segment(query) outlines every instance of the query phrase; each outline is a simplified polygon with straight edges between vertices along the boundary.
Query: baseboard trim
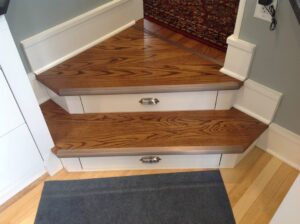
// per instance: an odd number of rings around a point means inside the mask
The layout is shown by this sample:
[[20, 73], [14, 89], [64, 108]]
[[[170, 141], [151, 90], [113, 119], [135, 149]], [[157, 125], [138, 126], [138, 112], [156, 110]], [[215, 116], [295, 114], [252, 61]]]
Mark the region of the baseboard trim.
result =
[[263, 85], [252, 80], [247, 79], [242, 87], [239, 91], [237, 95], [236, 102], [234, 103], [234, 107], [239, 110], [259, 120], [264, 123], [269, 124], [271, 123], [277, 110], [283, 94]]
[[143, 18], [143, 3], [139, 0], [114, 0], [99, 7], [49, 29], [22, 41], [21, 43], [33, 72], [38, 74], [72, 57], [125, 29], [132, 25], [137, 20]]
[[29, 73], [28, 76], [29, 79], [34, 92], [36, 97], [39, 104], [41, 104], [49, 100], [50, 98], [50, 97], [47, 91], [47, 87], [46, 87], [41, 83], [37, 80], [35, 74], [31, 73]]
[[120, 27], [110, 33], [109, 33], [90, 43], [58, 59], [52, 62], [41, 68], [34, 71], [35, 74], [38, 75], [42, 73], [71, 58], [81, 53], [98, 44], [121, 32], [128, 28], [132, 26], [136, 23], [136, 21], [132, 21]]
[[228, 45], [224, 66], [220, 71], [230, 76], [242, 81], [246, 80], [252, 63], [253, 56], [255, 52], [256, 45], [253, 44], [240, 39], [236, 36], [235, 35], [231, 35], [227, 40]]
[[257, 146], [276, 157], [293, 167], [300, 171], [300, 136], [277, 124], [272, 123], [269, 128], [259, 139], [257, 143]]
[[0, 199], [1, 199], [0, 204], [1, 207], [5, 205], [6, 201], [7, 202], [16, 195], [17, 195], [33, 183], [37, 180], [42, 176], [45, 175], [45, 170], [38, 172], [32, 176], [28, 176], [21, 179], [14, 183], [14, 185], [9, 187], [9, 189], [5, 189], [4, 192], [1, 192]]
[[38, 178], [22, 190], [15, 195], [0, 206], [0, 213], [7, 209], [8, 208], [33, 189], [42, 182], [46, 180], [49, 177], [48, 174], [44, 174]]
[[224, 73], [225, 74], [241, 81], [245, 81], [246, 77], [244, 77], [234, 72], [227, 69], [228, 68], [222, 67], [224, 68], [221, 68], [220, 72]]

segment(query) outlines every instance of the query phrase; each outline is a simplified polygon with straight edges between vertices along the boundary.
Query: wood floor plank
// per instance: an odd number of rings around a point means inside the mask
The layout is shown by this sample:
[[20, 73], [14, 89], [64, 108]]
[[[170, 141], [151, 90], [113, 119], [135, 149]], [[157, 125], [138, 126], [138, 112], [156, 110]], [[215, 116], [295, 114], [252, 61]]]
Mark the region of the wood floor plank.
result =
[[281, 161], [276, 158], [272, 158], [261, 172], [248, 188], [246, 192], [241, 196], [239, 200], [233, 207], [233, 212], [235, 216], [236, 221], [239, 222], [241, 221], [243, 217], [247, 212], [257, 198], [262, 192], [265, 187], [279, 168], [282, 163]]
[[255, 119], [235, 109], [220, 111], [191, 111], [157, 112], [113, 113], [95, 114], [84, 114], [70, 115], [50, 100], [41, 106], [43, 112], [48, 126], [55, 143], [56, 148], [54, 152], [60, 157], [130, 155], [161, 154], [190, 154], [213, 153], [240, 153], [245, 151], [252, 143], [268, 126]]
[[[205, 90], [228, 89], [239, 89], [243, 83], [219, 72], [221, 66], [204, 54], [200, 55], [188, 48], [183, 48], [181, 44], [176, 44], [177, 40], [181, 39], [181, 36], [172, 35], [173, 42], [161, 38], [154, 33], [146, 30], [136, 25], [111, 38], [37, 76], [38, 80], [59, 95], [87, 95], [104, 94], [127, 93], [152, 92], [188, 91]], [[208, 48], [204, 51], [211, 51]]]
[[[264, 157], [268, 158], [268, 162], [271, 158], [270, 154], [266, 154], [261, 150], [257, 148], [254, 148], [250, 153], [249, 151], [249, 155], [244, 158], [242, 162], [239, 163], [235, 169], [222, 169], [221, 172], [222, 176], [226, 181], [226, 189], [228, 193], [232, 193], [230, 195], [231, 204], [234, 205], [241, 195], [242, 195], [246, 188], [245, 189], [245, 184], [246, 182], [249, 186], [249, 181], [242, 181], [246, 179], [253, 181], [253, 178], [249, 178], [250, 170], [257, 165], [257, 163], [260, 159], [260, 158]], [[257, 166], [259, 169], [255, 169], [260, 171], [260, 167], [262, 166]], [[263, 160], [261, 160], [265, 163], [267, 162]]]
[[247, 190], [249, 185], [254, 181], [264, 168], [267, 163], [271, 160], [272, 156], [268, 154], [263, 153], [252, 165], [252, 166], [244, 170], [238, 169], [238, 170], [242, 171], [239, 179], [237, 180], [238, 184], [237, 184], [228, 192], [230, 196], [230, 201], [232, 206], [235, 206], [243, 195], [244, 195]]
[[223, 65], [225, 60], [225, 52], [219, 50], [215, 48], [209, 46], [193, 39], [187, 37], [183, 35], [161, 26], [157, 24], [146, 19], [145, 19], [137, 21], [137, 25], [146, 29], [156, 34], [166, 38], [171, 39], [175, 41], [172, 37], [177, 35], [177, 38], [175, 38], [177, 43], [181, 44], [183, 46], [196, 51], [201, 54], [203, 54], [212, 58], [218, 61], [218, 64]]
[[247, 211], [240, 223], [250, 224], [261, 223], [269, 223], [273, 215], [276, 211], [280, 204], [283, 200], [286, 193], [290, 188], [297, 176], [298, 176], [299, 172], [293, 168], [283, 163], [275, 173], [271, 179]]

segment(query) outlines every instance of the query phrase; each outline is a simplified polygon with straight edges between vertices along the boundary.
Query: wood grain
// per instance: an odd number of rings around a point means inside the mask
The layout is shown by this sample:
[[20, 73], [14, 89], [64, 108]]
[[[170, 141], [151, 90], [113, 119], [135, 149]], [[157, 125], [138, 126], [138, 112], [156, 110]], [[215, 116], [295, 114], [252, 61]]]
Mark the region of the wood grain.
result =
[[146, 30], [151, 32], [163, 39], [170, 41], [180, 47], [188, 49], [201, 56], [208, 59], [209, 60], [215, 62], [215, 63], [223, 66], [224, 64], [226, 54], [222, 51], [215, 48], [202, 43], [193, 39], [187, 37], [181, 34], [159, 25], [149, 20], [145, 19], [140, 19], [142, 20], [137, 21], [137, 26], [138, 26], [145, 29]]
[[185, 111], [163, 112], [108, 113], [96, 114], [70, 115], [54, 103], [52, 101], [48, 101], [41, 106], [43, 112], [48, 126], [56, 146], [55, 153], [60, 157], [85, 156], [137, 155], [150, 154], [190, 154], [213, 153], [243, 153], [251, 144], [268, 126], [247, 115], [235, 109], [223, 111]]
[[[242, 198], [245, 198], [251, 192], [246, 189], [253, 188], [253, 184], [257, 182], [256, 177], [257, 179], [262, 171], [268, 180], [268, 182], [263, 185], [259, 185], [254, 189], [258, 192], [252, 200], [248, 200], [248, 204], [244, 205], [249, 209], [243, 212], [243, 216], [240, 221], [237, 221], [237, 224], [250, 224], [254, 223], [265, 224], [269, 223], [271, 219], [299, 173], [297, 170], [282, 162], [279, 168], [277, 162], [275, 165], [276, 172], [268, 172], [266, 173], [264, 168], [268, 166], [270, 169], [274, 163], [269, 163], [274, 157], [261, 150], [256, 148], [247, 155], [236, 168], [230, 169], [221, 169], [221, 172], [227, 191], [231, 191], [230, 189], [238, 189], [241, 182], [246, 190], [241, 194], [235, 195], [235, 191], [233, 191], [229, 195], [230, 202], [234, 197], [237, 202]], [[32, 189], [28, 189], [26, 193], [23, 192], [22, 197], [0, 213], [0, 223], [11, 224], [33, 224], [41, 195], [44, 181], [42, 181]], [[81, 172], [69, 173], [64, 170], [52, 177], [48, 177], [47, 180], [66, 180], [99, 178], [136, 175], [143, 175], [161, 173], [187, 172], [200, 171], [202, 170], [156, 170], [136, 171], [116, 171], [94, 172]], [[260, 165], [260, 171], [258, 168], [255, 177], [251, 174], [249, 178], [250, 171], [255, 167], [258, 160], [263, 161]], [[235, 217], [239, 216], [240, 210], [233, 207], [232, 205]], [[268, 158], [267, 160], [261, 158]]]
[[183, 46], [167, 40], [143, 28], [139, 24], [130, 28], [94, 47], [37, 76], [37, 79], [52, 90], [59, 95], [91, 95], [104, 94], [127, 93], [154, 92], [186, 91], [226, 89], [239, 89], [243, 83], [219, 72], [221, 66], [211, 58]]

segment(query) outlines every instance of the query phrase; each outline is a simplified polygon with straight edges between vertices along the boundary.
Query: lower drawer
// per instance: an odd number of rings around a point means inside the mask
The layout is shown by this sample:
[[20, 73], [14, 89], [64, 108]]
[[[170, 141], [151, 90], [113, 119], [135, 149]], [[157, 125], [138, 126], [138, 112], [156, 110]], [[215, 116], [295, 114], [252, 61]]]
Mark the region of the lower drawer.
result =
[[[62, 162], [65, 168], [69, 171], [90, 171], [113, 170], [136, 170], [159, 169], [186, 169], [209, 168], [218, 168], [220, 160], [221, 154], [212, 154], [210, 155], [169, 155], [155, 156], [158, 158], [158, 162], [149, 160], [149, 156], [127, 156], [105, 157], [92, 157], [70, 158], [63, 158]], [[144, 162], [140, 161], [144, 158]]]
[[82, 103], [85, 113], [115, 112], [131, 112], [154, 111], [165, 111], [188, 110], [205, 110], [214, 109], [216, 103], [217, 91], [202, 91], [200, 92], [184, 92], [162, 93], [136, 94], [107, 95], [81, 96]]

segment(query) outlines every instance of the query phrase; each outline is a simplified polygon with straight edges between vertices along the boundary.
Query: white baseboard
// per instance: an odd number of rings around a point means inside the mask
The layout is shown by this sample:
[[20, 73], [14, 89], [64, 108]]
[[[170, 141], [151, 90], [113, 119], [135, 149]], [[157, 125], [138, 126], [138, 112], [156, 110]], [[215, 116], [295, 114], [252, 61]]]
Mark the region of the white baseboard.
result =
[[29, 72], [28, 77], [31, 83], [32, 89], [33, 87], [34, 92], [39, 104], [41, 104], [45, 102], [51, 98], [47, 92], [47, 87], [46, 87], [41, 83], [38, 81], [33, 73], [30, 73]]
[[13, 186], [10, 186], [9, 189], [3, 190], [0, 194], [0, 205], [1, 205], [10, 199], [25, 188], [42, 176], [46, 173], [45, 171], [41, 171], [36, 173], [34, 174], [36, 175], [25, 176], [14, 183]]
[[235, 108], [267, 124], [271, 123], [278, 108], [282, 95], [280, 92], [276, 91], [258, 83], [252, 80], [248, 80], [244, 84], [244, 85], [239, 91], [237, 95], [236, 101], [234, 105]]
[[256, 45], [237, 38], [235, 35], [231, 35], [227, 40], [228, 46], [225, 61], [224, 66], [220, 71], [223, 73], [242, 81], [246, 80], [248, 76], [249, 70], [251, 66], [253, 57], [255, 51]]
[[39, 74], [60, 63], [78, 54], [123, 30], [134, 24], [135, 21], [143, 17], [143, 4], [141, 0], [113, 0], [99, 7], [65, 22], [27, 39], [22, 41], [22, 45], [31, 67], [35, 74]]
[[44, 161], [44, 165], [46, 169], [49, 174], [50, 175], [52, 176], [59, 172], [59, 171], [63, 169], [62, 163], [61, 162], [59, 158], [51, 152], [48, 157], [47, 161]]
[[295, 168], [300, 170], [300, 136], [274, 123], [272, 123], [269, 128], [259, 139], [256, 145], [271, 154]]

